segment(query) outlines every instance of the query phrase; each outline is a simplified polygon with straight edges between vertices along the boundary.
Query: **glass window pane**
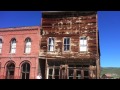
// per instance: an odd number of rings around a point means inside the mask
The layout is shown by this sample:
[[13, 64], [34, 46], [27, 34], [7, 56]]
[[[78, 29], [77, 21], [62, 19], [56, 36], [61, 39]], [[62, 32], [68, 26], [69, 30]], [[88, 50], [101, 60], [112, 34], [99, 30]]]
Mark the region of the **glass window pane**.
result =
[[30, 66], [31, 65], [27, 64], [26, 71], [29, 72], [30, 70]]
[[25, 73], [22, 73], [22, 79], [25, 79]]
[[70, 44], [70, 40], [71, 39], [67, 38], [67, 44]]
[[26, 79], [29, 79], [29, 73], [26, 73]]
[[67, 42], [65, 37], [64, 40], [64, 45], [68, 44], [65, 42]]
[[2, 43], [0, 43], [0, 48], [2, 48]]
[[0, 47], [0, 52], [1, 54], [2, 50]]
[[24, 63], [22, 66], [22, 72], [21, 70], [22, 75], [22, 79], [29, 79], [30, 69], [30, 64], [28, 63]]
[[2, 43], [2, 40], [0, 38], [0, 43]]
[[67, 50], [69, 50], [69, 45], [67, 45]]
[[80, 49], [80, 51], [87, 51], [87, 47], [85, 46], [81, 46]]
[[84, 41], [82, 40], [80, 40], [80, 45], [84, 45]]
[[49, 69], [49, 75], [52, 75], [53, 69]]
[[54, 40], [55, 39], [51, 38], [51, 45], [54, 45]]
[[48, 47], [50, 48], [49, 51], [53, 51], [54, 49], [55, 48], [51, 45]]

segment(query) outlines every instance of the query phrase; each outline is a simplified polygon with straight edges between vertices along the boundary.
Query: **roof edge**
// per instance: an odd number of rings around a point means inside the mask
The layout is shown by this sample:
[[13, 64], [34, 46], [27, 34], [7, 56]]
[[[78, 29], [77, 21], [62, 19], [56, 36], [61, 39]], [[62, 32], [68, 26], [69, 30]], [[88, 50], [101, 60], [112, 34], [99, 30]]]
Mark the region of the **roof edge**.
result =
[[0, 31], [12, 31], [15, 30], [13, 31], [18, 30], [28, 30], [40, 28], [40, 26], [22, 26], [18, 27], [10, 27], [4, 28], [0, 28]]

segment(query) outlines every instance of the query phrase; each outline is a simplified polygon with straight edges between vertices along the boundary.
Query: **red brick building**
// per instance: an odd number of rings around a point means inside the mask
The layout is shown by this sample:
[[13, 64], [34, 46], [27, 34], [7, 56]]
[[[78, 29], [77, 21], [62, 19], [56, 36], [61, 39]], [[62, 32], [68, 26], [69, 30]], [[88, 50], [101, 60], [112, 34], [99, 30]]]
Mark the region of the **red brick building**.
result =
[[40, 27], [38, 26], [29, 26], [31, 27], [26, 27], [8, 28], [1, 28], [0, 31], [0, 79], [32, 79], [36, 78], [36, 77], [38, 73], [38, 61], [39, 53], [40, 35]]

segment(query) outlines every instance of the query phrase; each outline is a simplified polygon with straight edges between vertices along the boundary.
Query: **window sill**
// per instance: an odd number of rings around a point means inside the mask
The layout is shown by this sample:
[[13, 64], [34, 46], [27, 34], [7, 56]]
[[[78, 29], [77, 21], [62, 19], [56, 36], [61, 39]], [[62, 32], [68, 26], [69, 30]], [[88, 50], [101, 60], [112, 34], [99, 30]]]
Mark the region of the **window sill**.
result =
[[30, 55], [32, 53], [24, 53], [24, 55]]
[[72, 52], [70, 50], [68, 51], [62, 51], [66, 53], [68, 52]]
[[16, 53], [8, 53], [11, 55], [16, 55]]
[[89, 52], [87, 51], [81, 51], [78, 53], [83, 54], [87, 54]]

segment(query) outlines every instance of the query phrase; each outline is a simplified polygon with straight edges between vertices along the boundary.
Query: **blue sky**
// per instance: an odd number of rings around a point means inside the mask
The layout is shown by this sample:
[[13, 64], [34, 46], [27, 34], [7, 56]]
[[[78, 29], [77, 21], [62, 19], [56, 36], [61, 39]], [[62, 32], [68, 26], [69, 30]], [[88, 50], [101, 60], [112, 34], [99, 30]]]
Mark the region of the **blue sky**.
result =
[[[100, 35], [100, 42], [101, 58], [101, 66], [104, 67], [120, 67], [120, 62], [119, 58], [120, 54], [120, 40], [119, 42], [120, 36], [120, 11], [98, 11], [98, 27]], [[0, 28], [12, 27], [27, 26], [35, 26], [40, 25], [41, 13], [40, 11], [0, 11]]]

